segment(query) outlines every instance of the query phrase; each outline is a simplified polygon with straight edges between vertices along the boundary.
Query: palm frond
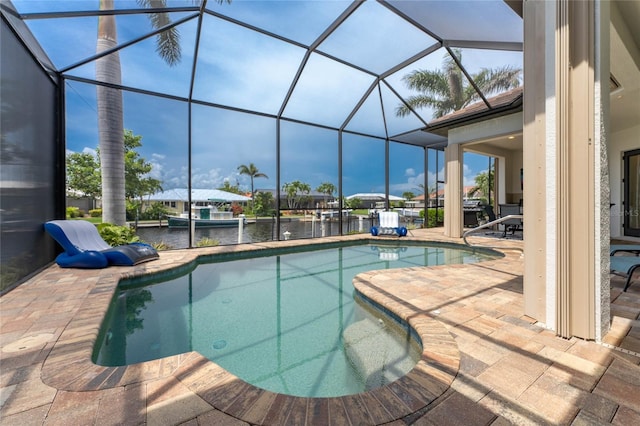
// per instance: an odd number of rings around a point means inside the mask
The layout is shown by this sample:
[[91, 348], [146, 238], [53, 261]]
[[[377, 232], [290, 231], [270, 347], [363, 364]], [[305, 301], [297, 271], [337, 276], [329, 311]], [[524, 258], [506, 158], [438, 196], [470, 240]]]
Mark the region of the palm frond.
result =
[[408, 116], [411, 112], [411, 110], [403, 103], [397, 106], [395, 110], [395, 113], [397, 117], [403, 117]]
[[520, 86], [521, 84], [520, 78], [521, 74], [521, 70], [517, 68], [507, 65], [499, 68], [491, 69], [484, 68], [480, 72], [473, 76], [475, 82], [480, 89], [486, 94], [490, 94], [512, 89]]
[[465, 108], [475, 102], [478, 102], [482, 100], [479, 93], [477, 92], [473, 86], [469, 85], [465, 87], [463, 98], [464, 96], [464, 101], [459, 107], [459, 109]]
[[[180, 35], [178, 29], [173, 27], [156, 35], [156, 51], [160, 56], [170, 66], [174, 66], [180, 61], [181, 57]], [[149, 13], [148, 17], [154, 29], [159, 29], [171, 24], [171, 20], [168, 13]], [[136, 0], [141, 7], [155, 9], [166, 8], [166, 0]]]
[[420, 92], [437, 93], [444, 95], [448, 93], [448, 86], [446, 76], [443, 72], [439, 71], [423, 70], [414, 70], [403, 77], [403, 80], [409, 89], [415, 90]]
[[178, 30], [174, 27], [162, 32], [157, 35], [157, 45], [156, 50], [159, 55], [166, 61], [168, 65], [173, 66], [177, 64], [181, 59], [180, 36]]

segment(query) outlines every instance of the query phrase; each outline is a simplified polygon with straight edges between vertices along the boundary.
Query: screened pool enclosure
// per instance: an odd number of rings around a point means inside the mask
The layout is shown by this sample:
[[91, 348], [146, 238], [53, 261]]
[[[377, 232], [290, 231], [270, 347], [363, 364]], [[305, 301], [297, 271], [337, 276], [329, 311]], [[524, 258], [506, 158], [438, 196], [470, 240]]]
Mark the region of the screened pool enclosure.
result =
[[[100, 153], [101, 162], [118, 155], [124, 130], [141, 137], [137, 154], [153, 166], [149, 176], [159, 181], [163, 190], [179, 188], [198, 189], [235, 188], [256, 198], [244, 208], [251, 212], [263, 192], [274, 220], [273, 238], [282, 239], [285, 217], [294, 212], [341, 211], [348, 208], [373, 208], [373, 202], [361, 201], [359, 206], [348, 205], [352, 194], [382, 193], [384, 209], [402, 205], [388, 198], [414, 195], [413, 205], [441, 205], [445, 161], [446, 131], [430, 122], [473, 104], [477, 110], [493, 111], [492, 98], [522, 84], [522, 19], [505, 1], [282, 1], [98, 0], [52, 1], [14, 0], [2, 2], [2, 127], [3, 265], [41, 240], [41, 222], [64, 216], [64, 160], [71, 153]], [[102, 184], [102, 203], [125, 203], [117, 188], [118, 175]], [[333, 232], [345, 234], [355, 229], [339, 214]], [[5, 250], [5, 232], [15, 225], [13, 248]], [[52, 250], [48, 242], [36, 263], [43, 264]], [[240, 174], [238, 167], [253, 165], [257, 174]], [[294, 186], [300, 190], [292, 195], [286, 191]]]

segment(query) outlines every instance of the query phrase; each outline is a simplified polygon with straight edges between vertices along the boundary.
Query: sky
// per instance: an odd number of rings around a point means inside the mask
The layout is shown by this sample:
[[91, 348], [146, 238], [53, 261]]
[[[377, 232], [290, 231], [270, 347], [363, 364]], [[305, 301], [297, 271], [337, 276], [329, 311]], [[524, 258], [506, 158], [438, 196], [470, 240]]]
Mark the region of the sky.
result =
[[[189, 96], [197, 23], [190, 12], [171, 13], [172, 22], [185, 21], [179, 25], [182, 60], [172, 68], [157, 55], [154, 37], [127, 46], [119, 52], [124, 86], [165, 94], [174, 99], [124, 91], [124, 127], [142, 136], [141, 156], [153, 164], [152, 176], [161, 180], [165, 189], [188, 186], [189, 166], [193, 188], [218, 188], [226, 181], [249, 191], [249, 177], [238, 174], [237, 167], [252, 163], [269, 178], [255, 179], [254, 188], [274, 189], [276, 185], [276, 116], [280, 111], [284, 117], [369, 135], [342, 133], [343, 194], [385, 191], [385, 125], [390, 136], [417, 130], [434, 117], [429, 108], [418, 111], [420, 116], [398, 117], [394, 111], [401, 103], [396, 94], [405, 97], [414, 95], [401, 78], [414, 69], [440, 70], [446, 53], [442, 48], [377, 82], [376, 76], [436, 43], [432, 37], [405, 22], [377, 2], [367, 2], [318, 47], [325, 55], [312, 52], [286, 105], [284, 102], [309, 46], [351, 2], [339, 1], [234, 1], [230, 4], [207, 3], [213, 11], [263, 28], [274, 36], [260, 33], [208, 14], [203, 18], [193, 89], [191, 144], [189, 148], [188, 103], [183, 101]], [[80, 62], [95, 54], [97, 17], [71, 17], [67, 18], [27, 20], [27, 24], [58, 69], [65, 69], [66, 131], [67, 152], [94, 152], [98, 145], [96, 87], [72, 78], [95, 79], [95, 64]], [[338, 186], [338, 131], [286, 121], [280, 121], [280, 185], [298, 180], [314, 188], [326, 181]], [[519, 19], [501, 2], [452, 2], [456, 15], [471, 19], [490, 13], [471, 25], [458, 22], [446, 24], [447, 17], [431, 23], [451, 39], [480, 37], [469, 29], [479, 25], [488, 39], [510, 41], [515, 36], [508, 30], [497, 31], [485, 22], [502, 13], [502, 22], [513, 22], [517, 34]], [[396, 196], [408, 191], [419, 195], [425, 172], [424, 149], [404, 144], [390, 143], [389, 193]], [[461, 60], [470, 73], [506, 64], [522, 67], [522, 53], [464, 48]], [[13, 0], [20, 13], [97, 9], [98, 0], [55, 1]], [[146, 15], [117, 16], [118, 43], [127, 43], [151, 30]], [[488, 158], [474, 154], [465, 154], [464, 185], [473, 185], [473, 177], [487, 169]], [[443, 178], [444, 155], [428, 151], [428, 188]], [[136, 2], [116, 0], [116, 8], [136, 7]], [[410, 11], [425, 22], [434, 17]], [[174, 0], [169, 5], [191, 5], [189, 1]], [[354, 63], [355, 67], [347, 66], [334, 58]], [[432, 2], [435, 9], [444, 7], [441, 2]], [[216, 108], [211, 105], [227, 106], [236, 110]], [[407, 2], [405, 7], [418, 7]], [[476, 3], [484, 7], [474, 10]]]

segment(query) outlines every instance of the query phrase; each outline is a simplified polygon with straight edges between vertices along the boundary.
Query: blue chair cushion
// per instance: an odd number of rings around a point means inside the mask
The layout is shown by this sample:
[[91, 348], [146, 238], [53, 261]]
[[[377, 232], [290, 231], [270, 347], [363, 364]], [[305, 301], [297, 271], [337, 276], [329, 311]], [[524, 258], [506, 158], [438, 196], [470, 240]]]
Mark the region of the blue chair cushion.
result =
[[110, 265], [121, 266], [131, 266], [159, 258], [157, 251], [150, 245], [143, 243], [135, 243], [112, 247], [104, 241], [93, 224], [82, 220], [55, 220], [44, 223], [45, 229], [65, 250], [55, 259], [58, 265], [65, 268], [103, 268]]
[[610, 270], [618, 272], [624, 274], [626, 277], [626, 282], [623, 291], [626, 292], [631, 283], [631, 279], [634, 272], [637, 268], [640, 268], [640, 257], [636, 256], [610, 256]]

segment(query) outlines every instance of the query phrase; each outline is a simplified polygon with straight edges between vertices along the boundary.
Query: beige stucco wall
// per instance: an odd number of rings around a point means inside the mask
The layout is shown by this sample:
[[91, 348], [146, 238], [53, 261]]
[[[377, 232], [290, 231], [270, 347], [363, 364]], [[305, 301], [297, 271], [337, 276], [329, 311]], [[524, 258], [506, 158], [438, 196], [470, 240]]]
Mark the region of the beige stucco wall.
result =
[[606, 149], [607, 131], [606, 120], [608, 87], [608, 56], [603, 54], [603, 31], [608, 31], [608, 6], [602, 2], [578, 3], [560, 0], [544, 2], [525, 2], [525, 47], [524, 154], [526, 168], [524, 181], [525, 251], [525, 275], [524, 279], [525, 313], [543, 322], [562, 336], [574, 336], [598, 340], [608, 327], [608, 250], [609, 228], [604, 205], [608, 210], [607, 160]]

